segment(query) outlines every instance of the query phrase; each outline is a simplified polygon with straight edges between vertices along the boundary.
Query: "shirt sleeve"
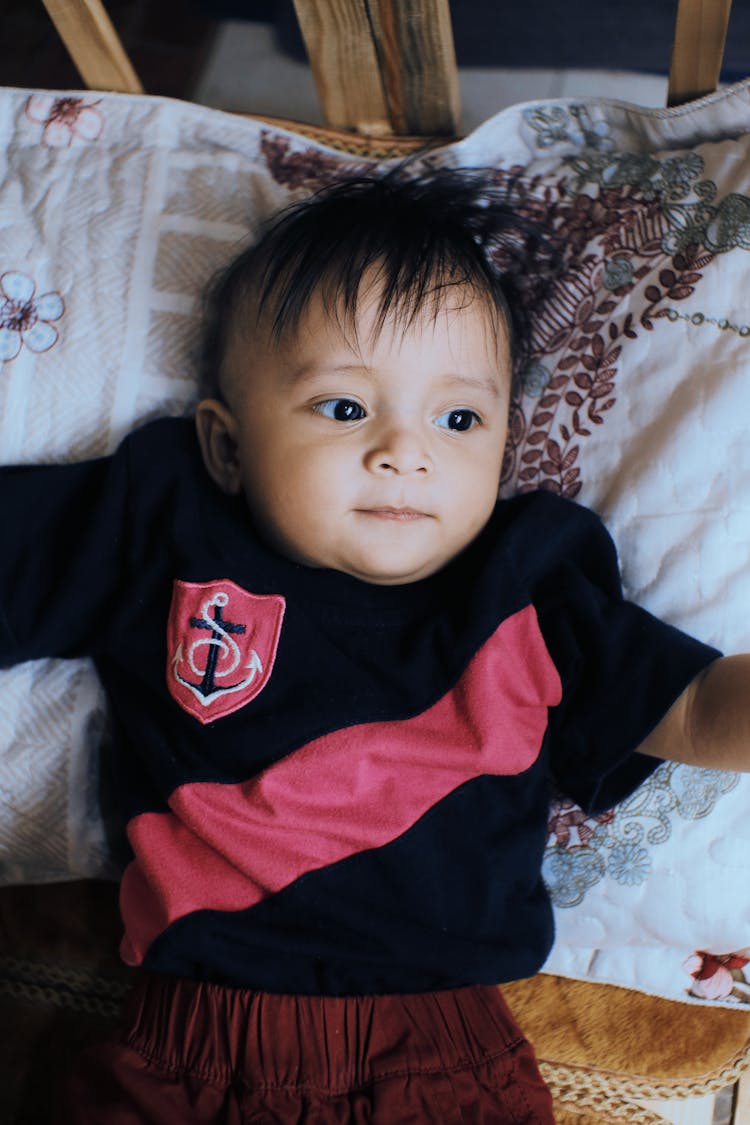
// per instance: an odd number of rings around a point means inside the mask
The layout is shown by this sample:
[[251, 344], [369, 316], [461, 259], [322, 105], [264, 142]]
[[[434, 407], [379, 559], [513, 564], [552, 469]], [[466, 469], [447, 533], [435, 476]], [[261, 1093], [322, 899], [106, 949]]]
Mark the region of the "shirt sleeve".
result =
[[660, 763], [636, 750], [698, 673], [721, 654], [624, 599], [615, 546], [598, 517], [578, 505], [567, 503], [561, 519], [558, 511], [549, 521], [544, 550], [555, 560], [538, 581], [538, 613], [543, 634], [562, 681], [562, 703], [550, 715], [550, 749], [552, 773], [557, 788], [590, 812], [604, 811], [630, 794]]
[[0, 468], [0, 518], [3, 530], [0, 546], [0, 667], [44, 656], [70, 657], [98, 654], [112, 630], [119, 592], [125, 580], [124, 530], [127, 499], [127, 453], [123, 448], [113, 457], [65, 465], [15, 466]]

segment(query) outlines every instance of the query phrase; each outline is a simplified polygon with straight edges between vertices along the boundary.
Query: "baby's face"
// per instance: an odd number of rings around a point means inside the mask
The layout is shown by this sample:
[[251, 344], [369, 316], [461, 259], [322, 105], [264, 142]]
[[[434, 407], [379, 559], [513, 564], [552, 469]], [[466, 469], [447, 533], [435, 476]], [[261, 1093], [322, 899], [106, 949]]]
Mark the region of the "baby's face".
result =
[[243, 387], [232, 406], [239, 469], [230, 489], [243, 490], [258, 526], [268, 541], [286, 556], [307, 566], [332, 568], [374, 584], [401, 584], [424, 578], [442, 568], [476, 537], [488, 520], [496, 501], [507, 428], [511, 364], [506, 326], [495, 323], [483, 300], [461, 291], [448, 298], [435, 319], [425, 315], [407, 330], [388, 321], [380, 333], [373, 332], [378, 303], [366, 298], [361, 302], [355, 342], [317, 302], [306, 313], [293, 340], [279, 347], [270, 342], [243, 356], [240, 345], [230, 355]]

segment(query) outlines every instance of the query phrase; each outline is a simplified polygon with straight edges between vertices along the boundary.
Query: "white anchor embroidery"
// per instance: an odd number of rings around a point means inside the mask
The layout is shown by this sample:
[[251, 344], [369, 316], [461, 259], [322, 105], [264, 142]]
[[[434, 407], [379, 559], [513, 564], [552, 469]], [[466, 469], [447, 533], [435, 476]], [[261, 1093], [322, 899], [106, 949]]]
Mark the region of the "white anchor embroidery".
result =
[[[173, 673], [176, 680], [190, 690], [203, 706], [207, 707], [214, 701], [229, 693], [241, 691], [264, 673], [263, 664], [255, 649], [251, 649], [250, 658], [244, 669], [248, 674], [238, 683], [227, 685], [216, 685], [216, 680], [225, 679], [233, 674], [240, 664], [242, 658], [240, 649], [231, 636], [231, 632], [244, 633], [246, 626], [223, 621], [222, 609], [229, 603], [229, 595], [223, 591], [217, 591], [201, 605], [201, 618], [191, 618], [191, 624], [195, 627], [211, 631], [211, 636], [193, 641], [188, 650], [187, 661], [192, 672], [202, 679], [197, 685], [183, 676], [177, 670], [184, 660], [183, 643], [179, 643], [172, 660]], [[195, 654], [198, 649], [208, 646], [205, 667], [200, 668], [196, 662]], [[228, 658], [229, 664], [220, 668], [220, 661], [223, 666]], [[216, 612], [210, 614], [212, 607]]]

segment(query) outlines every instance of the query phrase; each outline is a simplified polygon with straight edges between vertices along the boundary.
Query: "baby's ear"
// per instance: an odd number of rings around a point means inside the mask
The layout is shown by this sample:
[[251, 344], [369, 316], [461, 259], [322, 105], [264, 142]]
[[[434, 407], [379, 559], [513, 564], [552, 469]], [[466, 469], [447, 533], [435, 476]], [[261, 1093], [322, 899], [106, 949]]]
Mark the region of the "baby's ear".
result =
[[221, 490], [228, 494], [238, 494], [242, 486], [242, 478], [237, 439], [237, 424], [234, 416], [226, 405], [215, 399], [204, 399], [197, 405], [195, 419], [197, 434], [204, 462], [208, 473]]

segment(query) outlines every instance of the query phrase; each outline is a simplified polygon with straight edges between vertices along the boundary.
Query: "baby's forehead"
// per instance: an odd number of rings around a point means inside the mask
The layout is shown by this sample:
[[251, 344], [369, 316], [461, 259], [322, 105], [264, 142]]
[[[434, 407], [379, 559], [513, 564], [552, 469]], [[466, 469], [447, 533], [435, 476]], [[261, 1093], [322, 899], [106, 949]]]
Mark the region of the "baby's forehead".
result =
[[[211, 287], [201, 369], [213, 381], [224, 375], [228, 343], [240, 337], [245, 348], [252, 339], [267, 339], [279, 348], [297, 333], [322, 291], [326, 307], [348, 331], [360, 328], [359, 302], [374, 275], [382, 281], [375, 324], [398, 323], [408, 328], [447, 308], [445, 293], [460, 290], [463, 302], [468, 294], [484, 303], [494, 335], [524, 345], [525, 321], [514, 275], [522, 260], [528, 224], [516, 214], [503, 193], [494, 190], [494, 177], [485, 171], [426, 167], [418, 163], [379, 176], [364, 175], [337, 182], [285, 209], [259, 232], [259, 240], [241, 252]], [[458, 316], [461, 303], [450, 307]]]
[[429, 329], [441, 318], [456, 319], [468, 312], [476, 322], [478, 311], [493, 335], [510, 336], [510, 316], [504, 300], [472, 280], [435, 277], [419, 290], [402, 290], [380, 275], [379, 267], [375, 266], [359, 279], [356, 288], [348, 287], [345, 279], [335, 276], [324, 277], [309, 291], [292, 316], [279, 321], [279, 309], [273, 297], [257, 292], [247, 292], [233, 319], [232, 334], [251, 335], [260, 343], [272, 342], [280, 346], [293, 342], [300, 333], [325, 329], [353, 341], [374, 340], [385, 331], [406, 333]]
[[271, 360], [280, 364], [299, 362], [300, 353], [312, 349], [320, 361], [327, 350], [332, 357], [347, 354], [355, 357], [386, 342], [397, 349], [400, 343], [423, 339], [426, 347], [437, 326], [449, 323], [457, 337], [481, 339], [488, 364], [495, 366], [499, 351], [510, 367], [512, 342], [510, 320], [505, 309], [494, 294], [467, 280], [435, 279], [419, 293], [401, 291], [389, 286], [375, 268], [360, 278], [355, 291], [348, 290], [337, 276], [324, 278], [305, 294], [305, 300], [277, 331], [278, 310], [272, 299], [263, 301], [257, 286], [247, 287], [229, 323], [221, 388], [226, 398], [242, 392], [245, 381], [252, 378], [259, 362]]
[[399, 386], [405, 393], [412, 386], [445, 393], [449, 383], [473, 380], [501, 394], [510, 383], [511, 369], [510, 353], [504, 328], [498, 333], [496, 319], [483, 302], [446, 300], [431, 309], [425, 307], [407, 321], [392, 309], [381, 324], [377, 302], [361, 306], [357, 315], [344, 321], [322, 302], [315, 304], [301, 321], [296, 332], [277, 347], [272, 344], [263, 351], [256, 372], [275, 373], [273, 377], [278, 389], [290, 392], [341, 379], [342, 388], [354, 380], [361, 386]]

